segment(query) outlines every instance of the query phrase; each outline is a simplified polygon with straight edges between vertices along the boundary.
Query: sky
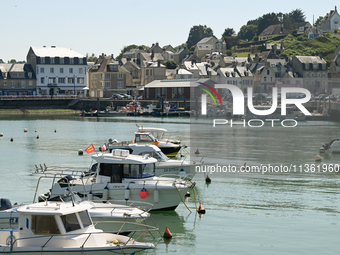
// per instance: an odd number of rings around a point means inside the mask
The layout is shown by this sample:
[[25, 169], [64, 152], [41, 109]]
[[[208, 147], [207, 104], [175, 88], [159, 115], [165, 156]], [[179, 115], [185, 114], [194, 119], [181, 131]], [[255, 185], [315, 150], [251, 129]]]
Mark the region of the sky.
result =
[[69, 48], [81, 54], [86, 55], [114, 54], [114, 58], [119, 55], [124, 46], [133, 44], [150, 46], [158, 41], [161, 47], [170, 44], [174, 47], [186, 42], [191, 27], [195, 25], [206, 25], [212, 29], [216, 37], [220, 38], [225, 28], [233, 28], [237, 34], [241, 26], [246, 25], [247, 21], [255, 19], [269, 12], [279, 12], [286, 13], [299, 8], [304, 12], [307, 21], [313, 23], [313, 14], [315, 21], [319, 16], [323, 16], [335, 8], [337, 1], [327, 1], [321, 5], [319, 1], [301, 0], [287, 0], [283, 2], [264, 0], [255, 1], [251, 0], [233, 1], [217, 0], [213, 1], [187, 0], [158, 1], [154, 0], [145, 1], [87, 0], [60, 0], [56, 1], [36, 0], [0, 0], [1, 16], [0, 59], [6, 62], [12, 59], [19, 61], [26, 61], [26, 57], [30, 47], [53, 46]]

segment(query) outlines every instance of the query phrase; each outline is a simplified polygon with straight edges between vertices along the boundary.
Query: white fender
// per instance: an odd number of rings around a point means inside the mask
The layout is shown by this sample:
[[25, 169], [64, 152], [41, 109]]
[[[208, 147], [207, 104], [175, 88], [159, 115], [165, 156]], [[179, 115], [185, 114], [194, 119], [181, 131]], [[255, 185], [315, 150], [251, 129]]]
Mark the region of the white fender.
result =
[[106, 186], [103, 190], [103, 195], [102, 200], [107, 200], [108, 199], [109, 191], [108, 187]]
[[125, 191], [125, 200], [129, 200], [130, 198], [130, 190], [128, 186]]
[[159, 191], [158, 190], [154, 190], [154, 202], [157, 203], [159, 202]]

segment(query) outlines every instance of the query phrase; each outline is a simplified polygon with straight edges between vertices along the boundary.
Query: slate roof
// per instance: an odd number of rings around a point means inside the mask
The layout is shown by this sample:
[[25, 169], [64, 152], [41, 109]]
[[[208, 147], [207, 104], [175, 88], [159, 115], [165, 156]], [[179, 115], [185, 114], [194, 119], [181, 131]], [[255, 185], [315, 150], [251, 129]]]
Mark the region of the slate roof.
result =
[[75, 57], [82, 58], [86, 57], [86, 56], [79, 53], [68, 48], [60, 47], [56, 47], [52, 46], [54, 47], [31, 47], [36, 56], [41, 57], [69, 57], [73, 58]]
[[263, 30], [261, 34], [260, 33], [259, 37], [261, 36], [272, 35], [270, 36], [278, 35], [289, 34], [287, 30], [283, 28], [281, 24], [276, 24], [278, 25], [272, 25]]

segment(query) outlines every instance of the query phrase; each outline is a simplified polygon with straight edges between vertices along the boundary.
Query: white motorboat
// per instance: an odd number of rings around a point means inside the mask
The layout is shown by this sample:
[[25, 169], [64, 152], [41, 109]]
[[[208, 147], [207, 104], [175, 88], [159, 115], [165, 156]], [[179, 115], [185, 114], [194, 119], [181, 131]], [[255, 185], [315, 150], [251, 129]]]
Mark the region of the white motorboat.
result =
[[173, 143], [169, 141], [160, 140], [160, 141], [153, 136], [150, 132], [142, 131], [139, 131], [135, 132], [135, 137], [133, 141], [127, 141], [119, 142], [118, 140], [114, 139], [115, 140], [109, 139], [108, 148], [111, 152], [114, 149], [128, 149], [128, 145], [132, 143], [143, 144], [150, 144], [158, 146], [162, 151], [162, 152], [168, 156], [176, 156], [181, 149], [182, 147], [186, 147], [185, 145], [177, 144]]
[[95, 171], [95, 175], [89, 175], [77, 179], [63, 178], [52, 186], [50, 194], [51, 198], [64, 194], [67, 190], [69, 185], [71, 185], [72, 192], [76, 192], [79, 194], [88, 195], [89, 199], [95, 201], [120, 200], [147, 202], [140, 206], [146, 210], [174, 210], [179, 204], [188, 190], [195, 185], [181, 177], [176, 178], [160, 177], [155, 177], [155, 166], [157, 160], [147, 155], [142, 156], [138, 155], [131, 155], [128, 150], [115, 149], [110, 153], [99, 153], [91, 157], [98, 163], [94, 164]]
[[113, 254], [134, 254], [142, 250], [154, 248], [153, 243], [147, 243], [139, 242], [129, 237], [121, 235], [103, 232], [101, 229], [96, 229], [88, 212], [91, 205], [82, 203], [68, 202], [59, 202], [45, 201], [47, 202], [36, 203], [22, 206], [16, 209], [19, 215], [18, 225], [16, 229], [1, 229], [0, 234], [0, 253], [4, 253], [9, 254], [14, 253], [39, 255], [44, 254], [58, 254], [62, 253], [83, 254]]
[[[151, 216], [148, 212], [147, 212], [138, 208], [125, 205], [121, 204], [105, 203], [97, 203], [90, 201], [82, 201], [80, 197], [75, 193], [70, 193], [62, 196], [56, 197], [51, 201], [65, 202], [74, 201], [81, 203], [87, 204], [91, 207], [88, 210], [92, 220], [96, 223], [103, 221], [111, 220], [111, 227], [120, 230], [121, 233], [130, 232], [126, 229], [130, 229], [131, 225], [142, 219], [143, 220]], [[1, 197], [0, 218], [0, 228], [7, 228], [13, 226], [18, 223], [19, 215], [17, 209], [21, 206], [27, 205], [25, 203], [18, 205], [12, 206], [11, 202], [7, 199]], [[48, 199], [44, 195], [40, 195], [39, 198], [44, 198], [39, 201], [46, 200]]]
[[147, 132], [153, 135], [158, 141], [169, 142], [176, 144], [181, 144], [181, 140], [180, 137], [175, 138], [171, 137], [169, 138], [164, 137], [164, 135], [167, 131], [167, 130], [163, 128], [145, 127], [144, 127], [140, 125], [136, 124], [138, 131], [142, 131]]
[[194, 167], [202, 165], [202, 161], [188, 161], [184, 159], [176, 160], [170, 159], [161, 151], [159, 147], [149, 144], [137, 144], [130, 144], [127, 148], [131, 154], [136, 155], [148, 155], [157, 159], [155, 170], [155, 175], [158, 176], [167, 175], [171, 176], [171, 173], [175, 177], [178, 175], [187, 175], [191, 179], [193, 178], [196, 172]]

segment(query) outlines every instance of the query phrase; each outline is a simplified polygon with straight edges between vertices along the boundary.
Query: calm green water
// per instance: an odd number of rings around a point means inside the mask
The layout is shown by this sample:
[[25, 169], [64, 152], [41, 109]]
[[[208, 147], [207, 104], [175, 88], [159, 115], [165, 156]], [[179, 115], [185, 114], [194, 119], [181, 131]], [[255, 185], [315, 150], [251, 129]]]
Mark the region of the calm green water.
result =
[[[209, 185], [205, 184], [203, 173], [196, 175], [194, 179], [199, 200], [208, 212], [200, 217], [195, 211], [195, 204], [192, 197], [187, 203], [192, 212], [191, 214], [182, 203], [174, 212], [153, 213], [153, 218], [163, 234], [166, 224], [174, 236], [169, 243], [161, 239], [156, 242], [156, 249], [143, 252], [143, 254], [307, 254], [338, 254], [340, 228], [339, 174], [328, 171], [324, 173], [297, 172], [283, 173], [220, 173], [209, 174], [213, 182]], [[239, 168], [246, 162], [248, 166], [266, 164], [287, 166], [291, 164], [296, 166], [315, 163], [314, 158], [322, 144], [339, 136], [340, 124], [331, 122], [302, 122], [295, 128], [270, 127], [250, 128], [224, 126], [212, 127], [212, 120], [197, 120], [186, 118], [123, 117], [115, 118], [83, 118], [76, 116], [0, 116], [0, 131], [4, 136], [0, 137], [1, 197], [9, 198], [13, 202], [32, 201], [38, 177], [31, 174], [35, 169], [35, 164], [67, 166], [91, 166], [90, 155], [78, 156], [78, 149], [84, 149], [92, 143], [97, 148], [110, 138], [120, 140], [131, 140], [136, 129], [135, 123], [146, 126], [167, 128], [169, 136], [181, 136], [184, 144], [190, 145], [192, 153], [198, 148], [200, 153], [196, 158], [204, 157], [203, 161], [210, 164], [229, 165]], [[321, 164], [340, 164], [340, 155], [325, 155]], [[42, 185], [40, 193], [46, 192], [51, 184], [47, 182]], [[28, 129], [27, 133], [23, 132], [24, 128]], [[10, 142], [12, 136], [14, 141]]]

